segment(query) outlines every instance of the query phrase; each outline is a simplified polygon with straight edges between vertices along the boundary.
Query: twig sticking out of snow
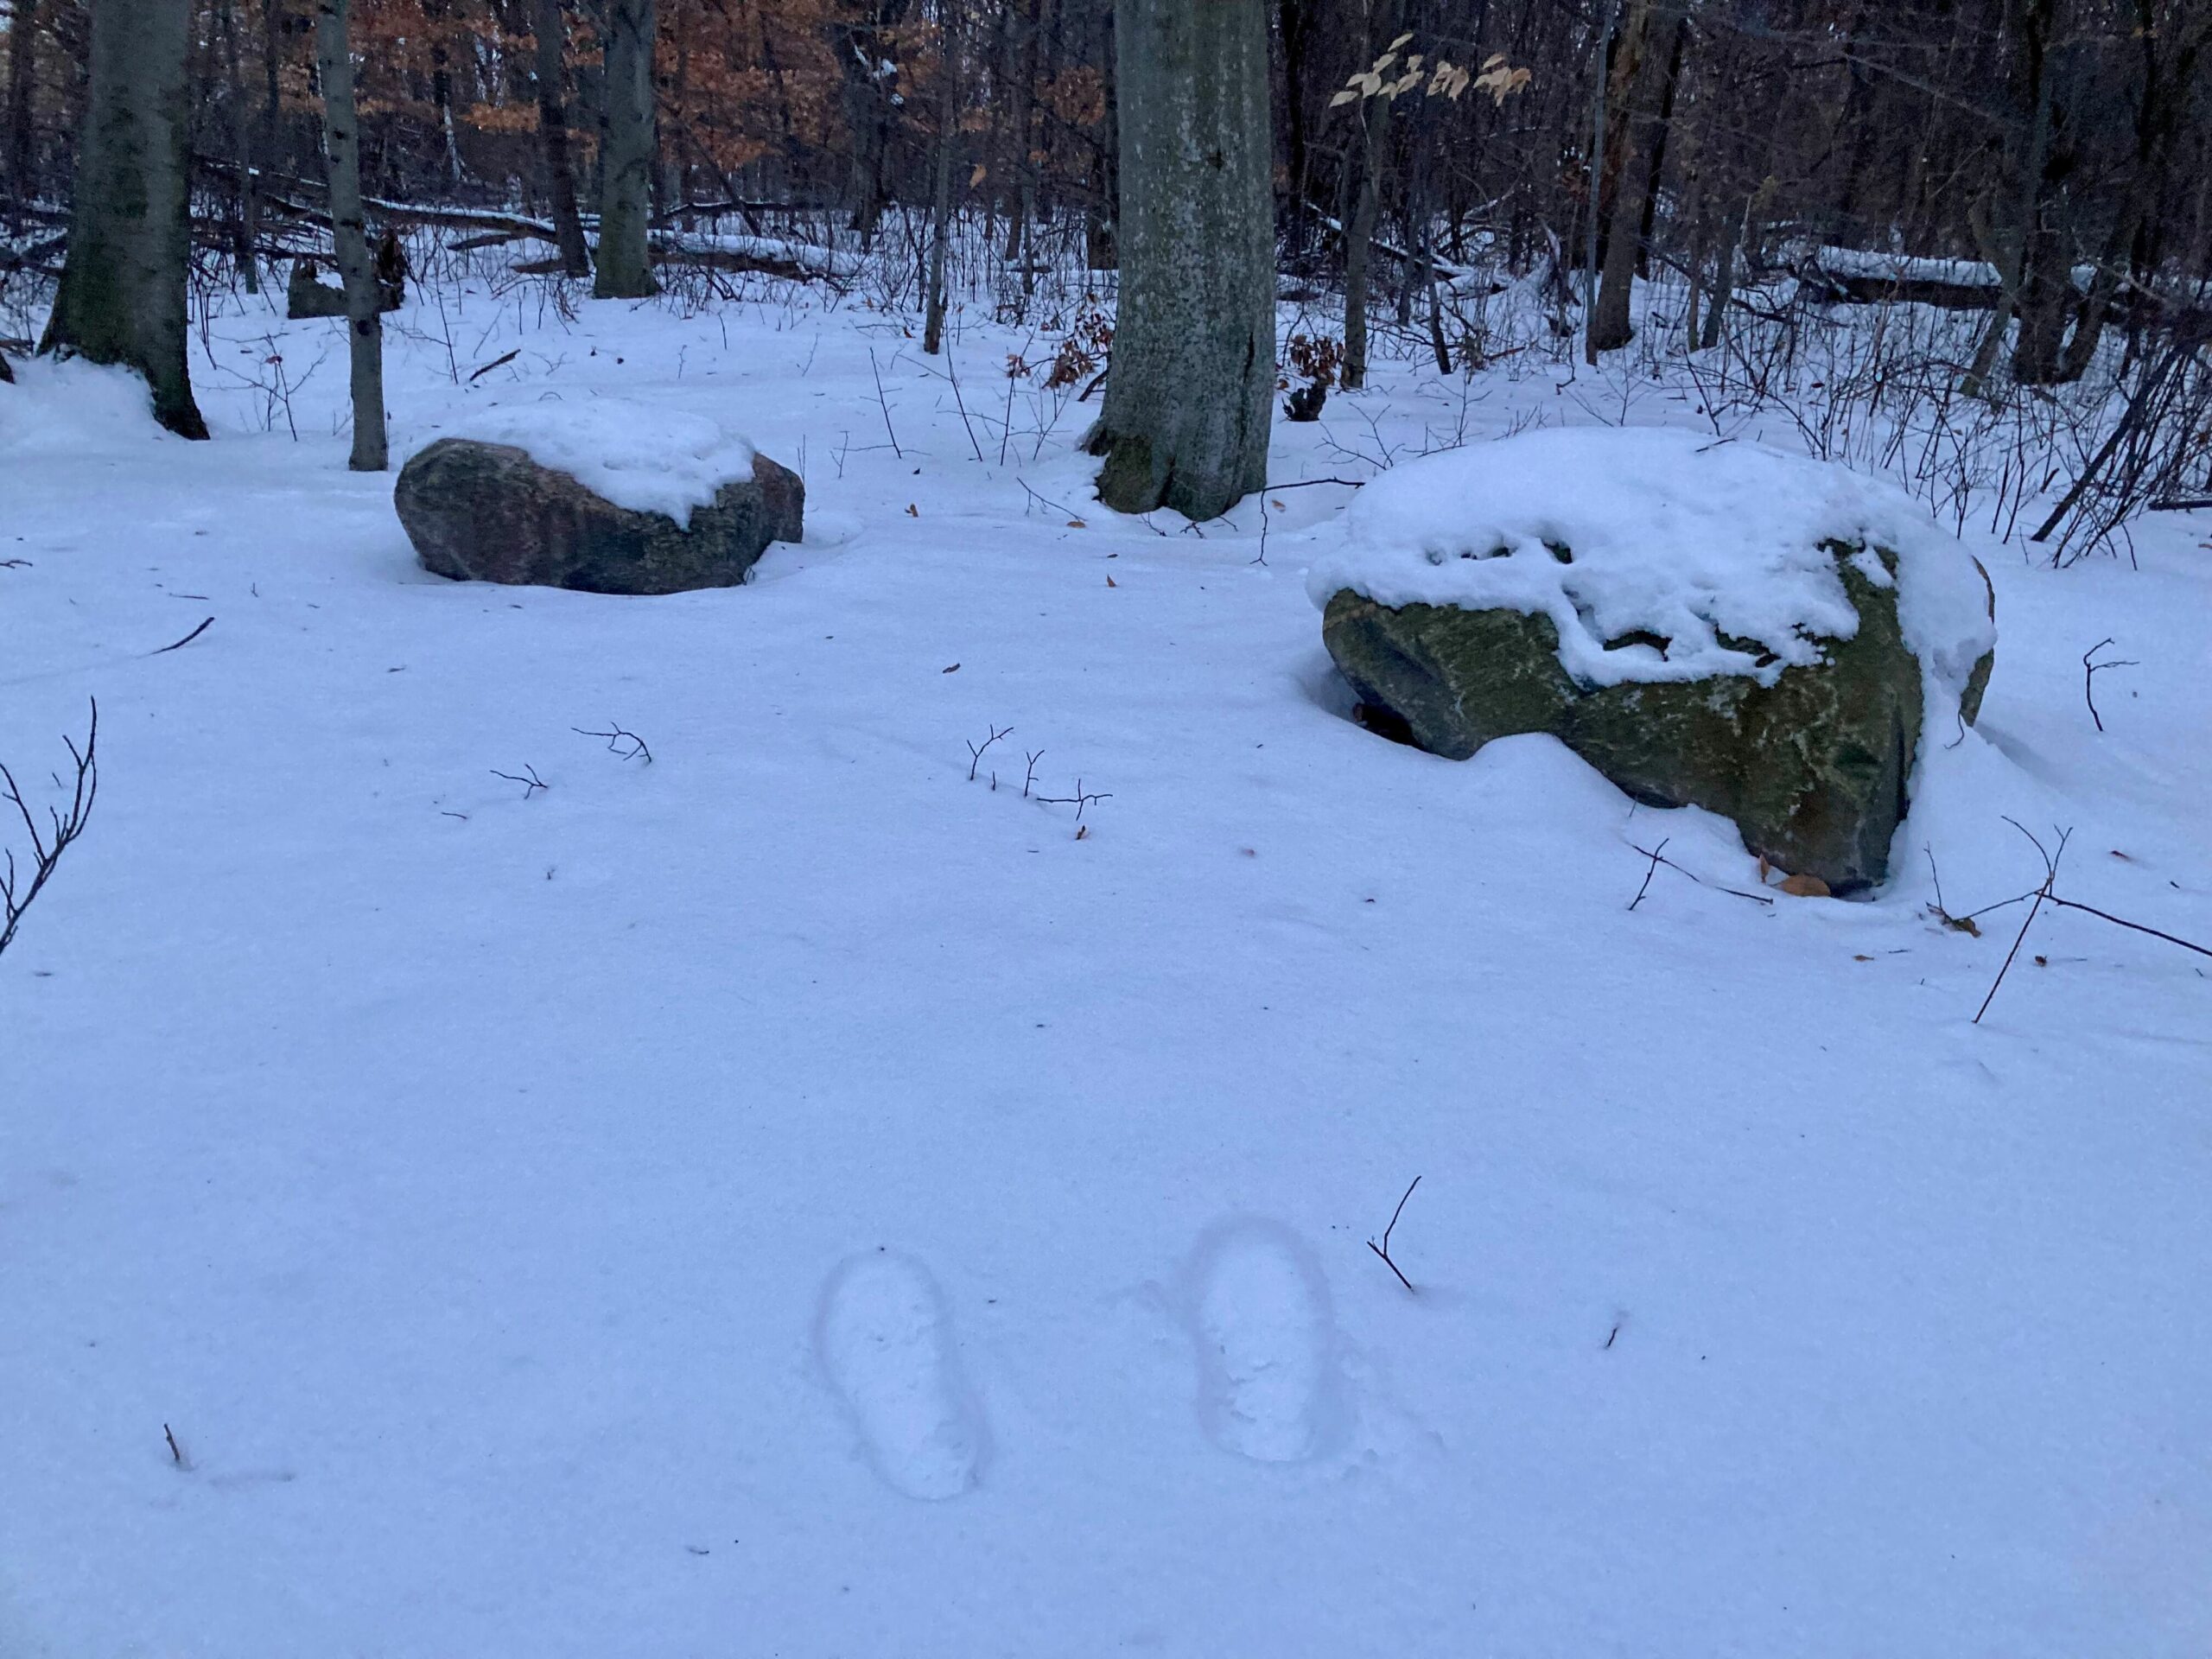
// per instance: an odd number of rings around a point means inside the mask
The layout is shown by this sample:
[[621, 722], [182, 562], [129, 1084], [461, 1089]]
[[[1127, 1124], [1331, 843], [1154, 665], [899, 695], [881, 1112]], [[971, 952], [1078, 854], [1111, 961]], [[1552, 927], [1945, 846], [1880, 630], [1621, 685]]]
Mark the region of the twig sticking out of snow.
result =
[[2045, 879], [2039, 887], [1974, 913], [1978, 914], [2024, 900], [2031, 901], [2031, 910], [1972, 1023], [1978, 1025], [1994, 998], [2041, 908], [2046, 905], [2056, 908], [2080, 911], [2120, 927], [2152, 937], [2202, 956], [2212, 958], [2212, 949], [2156, 928], [2114, 916], [2098, 908], [2059, 896], [2055, 891], [2056, 873], [2073, 830], [2058, 830], [2056, 850], [2047, 850], [2037, 837], [2009, 816], [2005, 819], [2030, 841], [2044, 863]]
[[968, 743], [971, 756], [971, 765], [968, 780], [975, 782], [982, 754], [996, 743], [1010, 734], [1014, 728], [1009, 728], [1001, 729], [992, 727], [985, 742], [980, 746], [971, 742]]
[[1417, 1294], [1415, 1287], [1389, 1255], [1389, 1245], [1392, 1234], [1407, 1202], [1421, 1178], [1417, 1174], [1399, 1201], [1380, 1244], [1371, 1238], [1367, 1241], [1368, 1246], [1385, 1264], [1410, 1294]]
[[1775, 901], [1771, 896], [1751, 893], [1707, 881], [1685, 868], [1662, 855], [1668, 841], [1662, 840], [1658, 849], [1648, 849], [1631, 842], [1634, 849], [1653, 861], [1636, 899], [1629, 907], [1632, 911], [1642, 899], [1656, 867], [1662, 865], [1686, 876], [1696, 884], [1770, 906]]
[[544, 783], [535, 772], [534, 766], [525, 764], [524, 770], [526, 777], [492, 769], [492, 775], [524, 786], [524, 799], [530, 799], [536, 792], [550, 790], [550, 785]]
[[7, 849], [0, 872], [0, 953], [4, 951], [16, 936], [21, 919], [54, 872], [64, 851], [83, 833], [94, 802], [99, 781], [97, 763], [98, 708], [93, 699], [87, 739], [81, 752], [71, 738], [63, 739], [75, 767], [67, 810], [48, 806], [47, 825], [43, 830], [29, 808], [10, 770], [0, 762], [0, 800], [15, 806], [30, 839], [30, 868], [27, 876], [19, 877], [14, 850]]
[[2138, 666], [2139, 663], [2133, 659], [2111, 659], [2101, 662], [2091, 661], [2098, 652], [2115, 643], [2110, 636], [2094, 645], [2083, 653], [2082, 659], [2085, 671], [2084, 685], [2085, 699], [2098, 732], [2101, 734], [2105, 729], [2094, 701], [2094, 677], [2096, 672], [2109, 669]]
[[642, 738], [610, 721], [610, 730], [601, 731], [571, 728], [579, 734], [607, 740], [608, 750], [624, 760], [641, 759], [648, 765], [652, 764], [653, 755]]

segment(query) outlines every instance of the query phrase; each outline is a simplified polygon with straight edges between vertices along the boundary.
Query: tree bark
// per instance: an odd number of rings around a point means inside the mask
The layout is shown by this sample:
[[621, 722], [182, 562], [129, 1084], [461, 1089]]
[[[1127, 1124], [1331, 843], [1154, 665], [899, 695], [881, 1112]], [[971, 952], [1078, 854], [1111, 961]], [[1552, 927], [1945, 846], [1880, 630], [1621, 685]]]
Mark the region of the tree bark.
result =
[[247, 111], [234, 0], [219, 0], [218, 16], [226, 61], [226, 81], [222, 97], [229, 114], [237, 172], [238, 219], [234, 228], [234, 263], [248, 295], [259, 293], [257, 245], [259, 235], [259, 196], [255, 173], [251, 118]]
[[933, 356], [941, 351], [947, 306], [946, 270], [950, 229], [954, 153], [957, 140], [958, 89], [950, 7], [940, 0], [938, 104], [938, 127], [935, 143], [931, 238], [927, 259], [924, 352]]
[[642, 298], [659, 291], [651, 270], [648, 232], [654, 145], [653, 63], [655, 12], [653, 0], [608, 0], [601, 134], [602, 176], [595, 298]]
[[181, 435], [200, 440], [208, 435], [192, 394], [187, 363], [189, 239], [189, 98], [187, 73], [192, 0], [98, 0], [92, 13], [89, 84], [64, 270], [41, 351], [131, 367], [148, 379], [156, 420]]
[[34, 142], [37, 14], [35, 0], [15, 0], [10, 29], [9, 117], [7, 147], [7, 175], [13, 194], [23, 203], [37, 198]]
[[1275, 371], [1274, 240], [1266, 0], [1117, 0], [1121, 155], [1121, 301], [1104, 406], [1085, 446], [1106, 461], [1097, 480], [1101, 501], [1118, 511], [1138, 513], [1165, 505], [1198, 521], [1215, 518], [1265, 483]]
[[1642, 75], [1652, 0], [1630, 0], [1611, 69], [1607, 100], [1617, 124], [1613, 141], [1619, 161], [1605, 169], [1611, 187], [1604, 207], [1605, 244], [1596, 306], [1589, 322], [1587, 354], [1593, 362], [1597, 353], [1626, 346], [1633, 337], [1632, 295], [1638, 247], [1637, 228], [1642, 206], [1641, 180], [1634, 178], [1639, 161], [1635, 136], [1636, 92]]
[[593, 269], [578, 208], [574, 168], [569, 141], [565, 93], [566, 17], [562, 0], [536, 0], [535, 76], [541, 137], [549, 180], [552, 218], [563, 270], [570, 277], [582, 277]]
[[[1371, 281], [1373, 234], [1379, 212], [1390, 132], [1392, 99], [1386, 94], [1362, 99], [1357, 105], [1362, 143], [1354, 153], [1360, 163], [1354, 204], [1345, 230], [1345, 313], [1341, 385], [1348, 391], [1364, 387], [1369, 354], [1367, 315]], [[1363, 70], [1396, 35], [1399, 9], [1395, 0], [1378, 0], [1370, 13], [1369, 34], [1361, 67]]]
[[348, 0], [319, 0], [315, 29], [316, 60], [324, 105], [324, 141], [328, 166], [330, 205], [337, 261], [346, 295], [353, 429], [349, 467], [357, 472], [383, 472], [388, 462], [382, 373], [381, 296], [367, 240], [360, 186], [358, 124], [348, 31]]

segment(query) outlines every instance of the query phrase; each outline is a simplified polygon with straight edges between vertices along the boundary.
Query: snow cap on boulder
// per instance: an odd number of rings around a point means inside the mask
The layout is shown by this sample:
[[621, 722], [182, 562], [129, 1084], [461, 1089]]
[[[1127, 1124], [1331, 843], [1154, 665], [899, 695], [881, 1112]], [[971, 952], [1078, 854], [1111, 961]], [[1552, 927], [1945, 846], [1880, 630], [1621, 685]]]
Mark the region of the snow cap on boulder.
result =
[[[1559, 662], [1583, 686], [1688, 681], [1719, 675], [1748, 675], [1770, 686], [1785, 668], [1821, 662], [1820, 639], [1850, 639], [1859, 622], [1839, 575], [1833, 543], [1857, 549], [1853, 566], [1878, 588], [1895, 586], [1901, 630], [1927, 676], [1929, 715], [1957, 701], [1996, 639], [1985, 581], [1970, 555], [1900, 488], [1840, 467], [1745, 442], [1665, 429], [1586, 428], [1537, 431], [1410, 461], [1371, 481], [1351, 507], [1348, 545], [1315, 565], [1308, 582], [1317, 606], [1348, 589], [1392, 608], [1414, 603], [1545, 614], [1557, 628]], [[1895, 575], [1873, 549], [1894, 555]]]

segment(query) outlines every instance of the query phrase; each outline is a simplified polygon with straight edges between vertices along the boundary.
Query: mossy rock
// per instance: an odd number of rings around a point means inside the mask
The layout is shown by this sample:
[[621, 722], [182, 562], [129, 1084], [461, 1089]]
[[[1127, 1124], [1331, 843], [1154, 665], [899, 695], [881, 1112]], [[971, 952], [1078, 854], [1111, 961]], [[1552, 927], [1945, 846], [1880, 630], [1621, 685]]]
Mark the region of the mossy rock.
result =
[[[1878, 587], [1849, 562], [1857, 548], [1829, 545], [1859, 626], [1853, 639], [1821, 640], [1821, 663], [1785, 668], [1770, 686], [1746, 675], [1720, 675], [1688, 681], [1583, 686], [1560, 664], [1558, 632], [1549, 617], [1506, 609], [1473, 610], [1422, 603], [1390, 608], [1346, 588], [1325, 605], [1323, 637], [1332, 658], [1369, 709], [1370, 726], [1391, 727], [1420, 748], [1464, 760], [1495, 737], [1551, 733], [1634, 798], [1656, 806], [1700, 806], [1733, 819], [1748, 849], [1789, 873], [1816, 877], [1839, 895], [1866, 889], [1885, 878], [1891, 839], [1908, 807], [1907, 791], [1924, 719], [1922, 669], [1899, 627], [1896, 587]], [[1987, 683], [1988, 658], [1974, 671], [1974, 689]]]

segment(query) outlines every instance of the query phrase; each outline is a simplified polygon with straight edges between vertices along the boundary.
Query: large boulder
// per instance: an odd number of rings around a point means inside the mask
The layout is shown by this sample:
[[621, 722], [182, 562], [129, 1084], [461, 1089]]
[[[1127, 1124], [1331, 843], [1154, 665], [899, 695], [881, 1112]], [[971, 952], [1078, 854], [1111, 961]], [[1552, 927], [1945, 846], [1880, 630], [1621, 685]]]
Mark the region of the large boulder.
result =
[[1719, 467], [1680, 434], [1582, 432], [1503, 441], [1421, 477], [1401, 478], [1355, 522], [1352, 552], [1314, 571], [1325, 645], [1375, 728], [1440, 755], [1464, 760], [1495, 737], [1553, 734], [1633, 798], [1658, 806], [1701, 806], [1734, 819], [1748, 849], [1844, 895], [1880, 883], [1906, 810], [1924, 734], [1974, 719], [1993, 657], [1993, 601], [1984, 572], [1866, 480], [1746, 445]]
[[425, 569], [450, 578], [625, 594], [653, 594], [741, 584], [772, 541], [797, 542], [803, 537], [804, 483], [794, 473], [763, 455], [753, 454], [748, 473], [714, 486], [709, 500], [690, 507], [687, 524], [668, 511], [615, 504], [561, 468], [544, 464], [518, 444], [449, 436], [416, 453], [400, 471], [394, 505]]

